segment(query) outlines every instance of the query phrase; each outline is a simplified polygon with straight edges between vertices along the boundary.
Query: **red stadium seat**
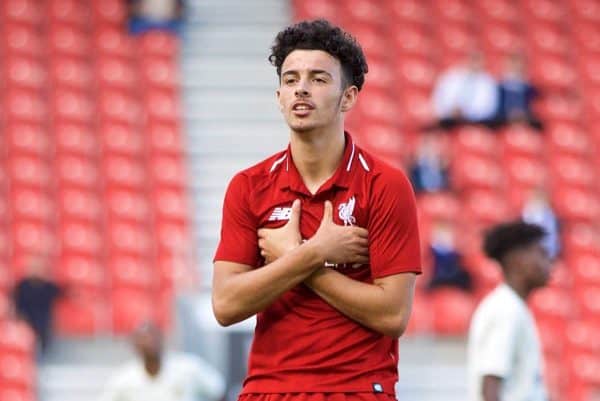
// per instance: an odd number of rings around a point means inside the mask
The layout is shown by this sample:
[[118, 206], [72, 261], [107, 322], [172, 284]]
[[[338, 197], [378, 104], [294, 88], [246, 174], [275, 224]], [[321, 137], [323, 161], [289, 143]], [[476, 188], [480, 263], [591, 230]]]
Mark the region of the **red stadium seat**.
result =
[[486, 158], [468, 155], [461, 158], [454, 159], [452, 162], [452, 169], [451, 173], [456, 188], [470, 188], [497, 189], [504, 185], [504, 179], [503, 172], [498, 164]]
[[600, 249], [598, 253], [586, 253], [582, 252], [569, 256], [567, 263], [574, 277], [577, 286], [581, 286], [587, 284], [600, 286]]
[[476, 250], [465, 257], [464, 262], [466, 267], [474, 280], [476, 291], [477, 291], [476, 296], [479, 300], [489, 291], [501, 283], [503, 279], [502, 276], [501, 267], [495, 262], [483, 255], [479, 249]]
[[463, 206], [464, 210], [471, 218], [474, 222], [485, 226], [489, 226], [493, 224], [497, 224], [515, 217], [505, 197], [501, 194], [490, 191], [479, 190], [470, 192], [463, 201]]
[[391, 44], [394, 48], [401, 56], [410, 55], [415, 55], [426, 59], [433, 54], [433, 44], [430, 36], [426, 34], [426, 32], [419, 28], [412, 27], [408, 25], [400, 24], [396, 25], [390, 26], [391, 34]]
[[46, 71], [44, 67], [39, 61], [32, 57], [12, 54], [14, 55], [4, 56], [3, 65], [5, 72], [5, 84], [14, 87], [21, 87], [32, 90], [40, 90], [46, 84]]
[[555, 210], [559, 217], [572, 221], [591, 222], [596, 221], [600, 216], [600, 202], [598, 198], [594, 193], [580, 189], [570, 188], [559, 188], [553, 194], [553, 202]]
[[452, 221], [457, 219], [461, 206], [457, 198], [452, 193], [441, 193], [437, 194], [429, 194], [421, 195], [418, 200], [418, 206], [423, 212], [428, 217], [435, 220], [447, 220]]
[[535, 29], [528, 29], [529, 35], [529, 41], [537, 53], [538, 52], [543, 52], [549, 54], [554, 54], [561, 57], [565, 57], [569, 50], [570, 45], [568, 40], [563, 33], [545, 24], [538, 25], [535, 25]]
[[370, 0], [349, 0], [341, 3], [344, 8], [344, 11], [350, 19], [364, 26], [369, 25], [381, 25], [381, 22], [385, 19], [384, 11], [379, 3], [368, 1]]
[[91, 336], [103, 331], [109, 326], [108, 306], [106, 299], [92, 299], [79, 296], [72, 296], [59, 299], [56, 306], [56, 328], [57, 332], [65, 335]]
[[96, 59], [97, 75], [100, 81], [100, 85], [107, 87], [112, 87], [127, 90], [133, 90], [138, 84], [139, 79], [138, 74], [131, 62], [123, 58], [111, 56], [106, 56]]
[[146, 95], [147, 97], [145, 103], [148, 114], [148, 118], [157, 121], [175, 122], [180, 120], [181, 114], [180, 106], [178, 97], [174, 94], [164, 91], [150, 90]]
[[545, 319], [542, 317], [536, 320], [537, 329], [539, 334], [543, 352], [545, 355], [560, 356], [562, 353], [564, 346], [564, 339], [567, 332], [566, 325], [566, 321], [558, 319]]
[[389, 54], [389, 49], [390, 45], [388, 42], [388, 38], [382, 34], [381, 30], [376, 26], [372, 28], [364, 25], [359, 25], [350, 30], [359, 42], [368, 60], [377, 59], [385, 59]]
[[162, 188], [164, 187], [154, 190], [154, 202], [156, 218], [162, 220], [166, 219], [171, 220], [186, 221], [191, 210], [188, 201], [186, 192], [182, 190]]
[[570, 255], [576, 255], [582, 253], [588, 253], [595, 254], [600, 256], [600, 230], [592, 224], [586, 224], [578, 223], [576, 224], [570, 224], [565, 226], [562, 231], [562, 238], [565, 250]]
[[6, 353], [17, 354], [27, 357], [33, 357], [35, 352], [36, 342], [35, 336], [31, 328], [25, 323], [21, 321], [4, 321], [0, 323], [0, 332], [2, 332], [2, 336], [0, 336], [0, 354]]
[[46, 191], [38, 189], [21, 188], [16, 186], [11, 189], [12, 217], [14, 219], [32, 219], [49, 223], [55, 219], [56, 213], [55, 206], [53, 200]]
[[543, 88], [558, 89], [568, 89], [572, 87], [576, 80], [576, 74], [570, 64], [559, 57], [553, 57], [545, 56], [543, 62], [533, 63], [530, 67], [532, 78], [534, 82]]
[[521, 154], [534, 157], [539, 156], [543, 153], [544, 141], [542, 137], [536, 132], [530, 129], [519, 126], [512, 126], [502, 131], [501, 136], [506, 154], [507, 153], [514, 154]]
[[141, 120], [142, 111], [138, 100], [132, 96], [115, 90], [106, 90], [101, 92], [98, 105], [100, 114], [103, 120], [107, 122], [119, 122], [133, 124]]
[[469, 2], [461, 0], [451, 0], [443, 2], [433, 2], [434, 9], [437, 14], [438, 21], [442, 23], [448, 23], [469, 24], [473, 19], [472, 11]]
[[2, 42], [1, 42], [6, 48], [6, 54], [27, 55], [25, 56], [36, 57], [41, 56], [43, 47], [41, 33], [37, 30], [35, 26], [25, 25], [12, 22], [5, 22], [0, 29], [3, 35]]
[[175, 35], [166, 32], [156, 31], [149, 31], [137, 37], [137, 44], [142, 55], [151, 56], [149, 55], [160, 56], [173, 59], [172, 58], [176, 57], [179, 51], [179, 38]]
[[570, 292], [563, 289], [553, 288], [549, 286], [534, 293], [530, 300], [531, 307], [536, 315], [545, 318], [552, 318], [560, 320], [568, 320], [574, 316], [575, 308]]
[[12, 157], [9, 161], [9, 177], [16, 183], [45, 188], [51, 183], [50, 178], [50, 170], [48, 164], [43, 160], [37, 157], [23, 155], [23, 156]]
[[159, 88], [172, 89], [176, 88], [181, 80], [177, 67], [172, 60], [166, 60], [163, 58], [148, 57], [142, 61], [141, 70], [142, 78], [148, 86], [153, 86]]
[[157, 244], [159, 248], [159, 251], [164, 251], [173, 252], [182, 249], [186, 249], [189, 245], [189, 230], [186, 223], [177, 222], [172, 220], [165, 220], [155, 223], [155, 230], [157, 237]]
[[128, 289], [113, 290], [112, 299], [112, 326], [114, 334], [127, 334], [133, 331], [140, 324], [150, 320], [154, 320], [156, 316], [155, 308], [156, 304], [155, 298], [150, 296], [149, 292], [143, 291], [136, 291]]
[[100, 221], [103, 216], [104, 211], [98, 193], [93, 189], [83, 189], [76, 187], [71, 187], [62, 184], [58, 194], [58, 207], [61, 217], [65, 219], [79, 220]]
[[427, 3], [422, 2], [415, 0], [407, 0], [405, 1], [396, 1], [384, 2], [390, 16], [400, 24], [413, 23], [411, 24], [426, 25], [430, 20], [430, 11]]
[[573, 25], [571, 28], [575, 36], [573, 36], [575, 44], [585, 51], [594, 52], [600, 51], [600, 32], [597, 28], [597, 24], [587, 23], [580, 21], [578, 23]]
[[83, 124], [89, 123], [95, 116], [95, 106], [90, 95], [85, 91], [66, 89], [60, 88], [62, 89], [56, 89], [53, 94], [53, 101], [54, 105], [53, 110], [53, 115], [56, 120], [72, 122]]
[[596, 24], [600, 23], [600, 6], [597, 1], [591, 0], [570, 0], [571, 8], [574, 12], [574, 16], [577, 22], [584, 20]]
[[584, 189], [593, 189], [598, 184], [598, 176], [592, 163], [587, 161], [584, 159], [571, 156], [559, 156], [552, 158], [551, 167], [552, 174], [551, 175], [555, 187], [560, 188], [571, 187]]
[[561, 3], [557, 3], [550, 0], [526, 0], [524, 3], [525, 9], [531, 16], [540, 21], [544, 21], [550, 23], [560, 23], [563, 19], [565, 15], [564, 11], [561, 6]]
[[116, 25], [120, 25], [124, 23], [127, 15], [126, 3], [119, 0], [93, 0], [91, 3], [93, 12], [96, 19], [99, 23], [107, 23]]
[[588, 285], [577, 287], [577, 291], [574, 292], [574, 296], [579, 307], [581, 316], [585, 319], [594, 320], [600, 323], [600, 286]]
[[401, 95], [401, 103], [400, 107], [396, 108], [396, 119], [399, 112], [402, 123], [406, 128], [412, 128], [417, 129], [431, 123], [434, 119], [434, 115], [432, 106], [429, 95], [425, 92], [421, 91], [407, 91]]
[[100, 173], [97, 166], [94, 161], [82, 156], [72, 154], [70, 155], [61, 155], [56, 159], [58, 179], [62, 182], [69, 185], [85, 188], [96, 188], [98, 184], [100, 176]]
[[56, 279], [68, 288], [76, 288], [89, 294], [96, 292], [97, 293], [101, 292], [107, 283], [106, 277], [105, 268], [101, 263], [101, 259], [97, 257], [89, 255], [70, 253], [63, 252], [59, 259], [56, 271]]
[[533, 158], [524, 157], [515, 157], [505, 158], [503, 162], [505, 167], [507, 176], [510, 182], [515, 184], [521, 187], [525, 187], [533, 189], [542, 186], [546, 182], [547, 176], [547, 171], [544, 164]]
[[103, 162], [104, 166], [104, 174], [108, 185], [113, 185], [134, 188], [142, 188], [149, 183], [148, 182], [147, 172], [144, 164], [142, 160], [138, 158], [115, 155], [110, 154], [105, 156]]
[[340, 15], [338, 6], [335, 1], [311, 0], [301, 0], [303, 1], [294, 0], [294, 13], [296, 21], [323, 18], [333, 21], [336, 21]]
[[109, 218], [115, 218], [143, 222], [147, 221], [152, 218], [149, 201], [143, 192], [119, 188], [112, 188], [110, 187], [105, 190], [107, 211]]
[[47, 114], [47, 109], [44, 101], [39, 93], [32, 91], [20, 89], [13, 89], [11, 90], [7, 90], [4, 94], [4, 107], [6, 107], [5, 114], [9, 117], [19, 121], [26, 121], [40, 124], [45, 121]]
[[573, 349], [586, 351], [596, 353], [600, 353], [600, 338], [598, 334], [600, 331], [600, 318], [594, 321], [580, 320], [573, 321], [568, 323], [568, 328], [565, 333], [566, 335], [567, 345]]
[[507, 54], [513, 52], [522, 46], [522, 38], [510, 25], [494, 24], [488, 24], [490, 25], [485, 25], [482, 34], [483, 44], [484, 48], [490, 52], [498, 54]]
[[12, 155], [30, 155], [37, 158], [45, 158], [49, 154], [51, 147], [51, 143], [44, 126], [30, 123], [17, 121], [4, 126], [5, 143], [4, 145]]
[[467, 333], [470, 321], [476, 305], [472, 296], [460, 290], [447, 288], [435, 289], [430, 295], [431, 303], [431, 308], [433, 315], [433, 329], [436, 334], [445, 335], [464, 335]]
[[110, 277], [113, 288], [117, 288], [121, 289], [125, 288], [145, 290], [151, 290], [155, 288], [158, 283], [158, 272], [155, 268], [154, 264], [148, 259], [141, 258], [125, 255], [114, 254], [111, 258], [108, 264], [108, 273]]
[[179, 128], [177, 125], [161, 123], [153, 123], [147, 128], [149, 139], [150, 152], [158, 154], [174, 154], [178, 155], [182, 153], [184, 148], [182, 134], [181, 136]]
[[187, 181], [187, 177], [183, 163], [183, 161], [178, 156], [169, 156], [166, 155], [153, 158], [150, 162], [152, 171], [152, 176], [155, 183], [164, 187], [174, 187], [183, 188]]
[[0, 353], [0, 386], [14, 386], [23, 389], [30, 389], [34, 388], [36, 374], [35, 367], [31, 358], [26, 356], [21, 356], [8, 353]]
[[99, 53], [104, 55], [117, 56], [122, 57], [127, 59], [132, 57], [134, 47], [133, 40], [121, 27], [115, 26], [106, 26], [102, 25], [96, 29], [93, 39], [94, 44]]
[[407, 156], [410, 146], [405, 135], [401, 133], [397, 126], [375, 122], [371, 122], [366, 119], [362, 119], [362, 124], [352, 127], [357, 142], [367, 150], [376, 154], [391, 165], [401, 167]]
[[402, 59], [397, 60], [396, 77], [395, 79], [399, 79], [402, 86], [408, 86], [417, 89], [423, 89], [429, 91], [432, 89], [435, 83], [436, 71], [433, 65], [426, 59], [419, 57], [402, 57]]
[[558, 122], [566, 122], [572, 124], [580, 123], [582, 115], [582, 109], [581, 104], [578, 100], [568, 96], [549, 94], [540, 99], [538, 108], [541, 118], [547, 121]]
[[62, 56], [51, 57], [50, 62], [50, 75], [53, 82], [56, 86], [76, 89], [81, 90], [89, 90], [93, 88], [94, 82], [94, 76], [89, 61], [78, 57], [68, 57], [60, 55]]
[[460, 128], [456, 133], [454, 144], [454, 153], [456, 157], [460, 157], [469, 154], [485, 156], [493, 158], [498, 157], [498, 140], [492, 131], [485, 128], [471, 127], [466, 127], [464, 128]]
[[[54, 124], [54, 129], [55, 143], [57, 152], [60, 156], [64, 156], [68, 155], [84, 157], [92, 160], [98, 156], [99, 148], [97, 140], [93, 130], [88, 124], [66, 121], [61, 121]], [[79, 164], [75, 160], [74, 165], [76, 166]]]
[[13, 22], [24, 23], [34, 25], [36, 25], [40, 23], [42, 19], [41, 9], [35, 1], [31, 0], [3, 0], [0, 4], [0, 11], [3, 19]]
[[404, 336], [425, 335], [431, 333], [432, 327], [432, 318], [430, 302], [428, 296], [420, 291], [416, 291], [413, 301], [411, 316]]
[[596, 87], [600, 86], [600, 57], [590, 57], [586, 55], [585, 57], [581, 57], [579, 61], [579, 70], [580, 74], [579, 78], [585, 83]]
[[75, 0], [50, 0], [47, 4], [48, 15], [52, 21], [81, 26], [85, 26], [88, 21], [89, 11], [86, 3]]
[[143, 156], [145, 149], [144, 136], [140, 135], [137, 129], [128, 125], [119, 123], [112, 123], [108, 122], [101, 125], [99, 134], [105, 153], [115, 154], [132, 157], [139, 157]]
[[104, 246], [100, 228], [98, 225], [92, 222], [74, 221], [66, 221], [61, 224], [60, 231], [61, 245], [65, 253], [66, 252], [73, 252], [88, 255], [100, 255], [104, 250]]
[[377, 59], [379, 58], [369, 59], [369, 71], [366, 77], [366, 84], [372, 89], [383, 91], [387, 90], [393, 82], [396, 74], [395, 71], [387, 60]]
[[437, 27], [438, 41], [439, 45], [448, 52], [462, 54], [464, 54], [469, 51], [473, 43], [473, 35], [465, 28], [459, 25], [445, 24]]
[[559, 152], [562, 153], [568, 153], [576, 155], [585, 155], [589, 153], [591, 149], [591, 146], [589, 138], [584, 131], [575, 125], [567, 124], [556, 124], [551, 126], [548, 134], [549, 144]]
[[394, 98], [385, 92], [377, 90], [365, 88], [363, 92], [364, 98], [356, 104], [354, 112], [362, 114], [364, 118], [381, 123], [388, 124], [396, 124], [398, 121], [398, 109]]
[[483, 0], [476, 3], [480, 10], [479, 17], [482, 17], [507, 24], [512, 24], [518, 21], [519, 17], [518, 11], [512, 2], [505, 0]]
[[149, 228], [146, 224], [135, 223], [121, 220], [115, 220], [108, 223], [106, 234], [106, 240], [111, 252], [116, 252], [137, 255], [147, 255], [151, 252], [153, 245], [151, 234]]
[[59, 54], [63, 54], [85, 58], [88, 54], [90, 47], [90, 40], [83, 27], [79, 28], [76, 26], [58, 23], [54, 23], [49, 26], [48, 33], [48, 39], [51, 52], [56, 55]]

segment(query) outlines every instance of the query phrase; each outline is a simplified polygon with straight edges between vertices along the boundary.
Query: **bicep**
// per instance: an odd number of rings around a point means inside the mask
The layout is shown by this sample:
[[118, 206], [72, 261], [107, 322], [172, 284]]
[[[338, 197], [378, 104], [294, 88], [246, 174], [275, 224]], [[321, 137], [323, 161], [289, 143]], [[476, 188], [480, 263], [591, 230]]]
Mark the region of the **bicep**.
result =
[[386, 304], [390, 309], [403, 314], [403, 319], [408, 320], [412, 307], [416, 278], [416, 274], [412, 273], [401, 273], [375, 279], [374, 284], [378, 286], [383, 290]]

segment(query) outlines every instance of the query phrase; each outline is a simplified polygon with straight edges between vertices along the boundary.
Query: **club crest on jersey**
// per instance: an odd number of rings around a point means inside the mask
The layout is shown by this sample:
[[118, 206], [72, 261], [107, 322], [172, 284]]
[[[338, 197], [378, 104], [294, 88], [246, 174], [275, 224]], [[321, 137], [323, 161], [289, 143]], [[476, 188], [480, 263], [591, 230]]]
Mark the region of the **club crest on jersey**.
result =
[[345, 203], [341, 203], [338, 207], [339, 214], [339, 218], [343, 221], [345, 226], [351, 226], [356, 223], [356, 219], [353, 215], [356, 201], [354, 195]]
[[276, 221], [289, 220], [291, 216], [292, 211], [292, 207], [276, 207], [273, 211], [268, 220], [269, 221]]

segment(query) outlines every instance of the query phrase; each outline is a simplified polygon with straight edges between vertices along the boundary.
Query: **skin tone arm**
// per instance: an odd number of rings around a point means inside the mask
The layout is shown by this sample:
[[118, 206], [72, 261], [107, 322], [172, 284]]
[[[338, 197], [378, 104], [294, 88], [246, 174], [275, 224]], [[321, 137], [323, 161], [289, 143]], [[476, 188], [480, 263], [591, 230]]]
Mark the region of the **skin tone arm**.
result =
[[[354, 280], [335, 270], [321, 266], [304, 280], [305, 284], [332, 306], [345, 315], [363, 325], [382, 334], [396, 338], [400, 336], [406, 328], [410, 316], [416, 277], [414, 273], [403, 273], [375, 279], [373, 284], [365, 283]], [[259, 229], [259, 244], [263, 256], [269, 261], [277, 260], [278, 257], [283, 257], [300, 245], [300, 233], [293, 233], [289, 226], [277, 229]], [[348, 259], [343, 263], [352, 263]], [[333, 221], [329, 222], [334, 225]]]
[[[368, 259], [368, 245], [367, 230], [357, 227], [342, 227], [332, 223], [332, 204], [326, 201], [324, 215], [321, 225], [313, 237], [276, 260], [268, 261], [266, 265], [258, 269], [242, 264], [219, 261], [215, 262], [212, 299], [214, 314], [220, 324], [229, 325], [239, 322], [263, 310], [288, 290], [299, 284], [327, 261], [338, 263], [349, 260], [355, 263], [366, 263]], [[284, 228], [299, 233], [300, 201], [296, 200], [292, 207], [292, 216]]]
[[499, 394], [500, 396], [500, 391], [502, 383], [502, 378], [497, 376], [487, 375], [483, 377], [482, 389], [483, 401], [500, 401]]

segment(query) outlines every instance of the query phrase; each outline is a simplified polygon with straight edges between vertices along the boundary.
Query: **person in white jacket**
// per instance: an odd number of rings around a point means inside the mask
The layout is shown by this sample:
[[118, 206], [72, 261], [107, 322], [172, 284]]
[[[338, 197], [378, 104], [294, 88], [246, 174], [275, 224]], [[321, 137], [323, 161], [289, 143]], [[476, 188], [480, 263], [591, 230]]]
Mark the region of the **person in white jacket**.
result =
[[534, 319], [526, 303], [529, 296], [535, 289], [545, 286], [549, 279], [551, 260], [543, 243], [546, 234], [543, 228], [537, 225], [520, 221], [498, 225], [485, 234], [484, 251], [491, 258], [499, 262], [503, 270], [504, 282], [484, 298], [473, 316], [469, 332], [467, 361], [469, 401], [547, 401], [548, 397], [543, 378], [543, 361], [539, 338]]
[[190, 354], [164, 352], [162, 335], [159, 329], [152, 324], [145, 323], [134, 332], [133, 343], [139, 359], [130, 362], [116, 371], [106, 386], [100, 399], [102, 401], [221, 401], [225, 393], [225, 382], [221, 373], [200, 358]]

